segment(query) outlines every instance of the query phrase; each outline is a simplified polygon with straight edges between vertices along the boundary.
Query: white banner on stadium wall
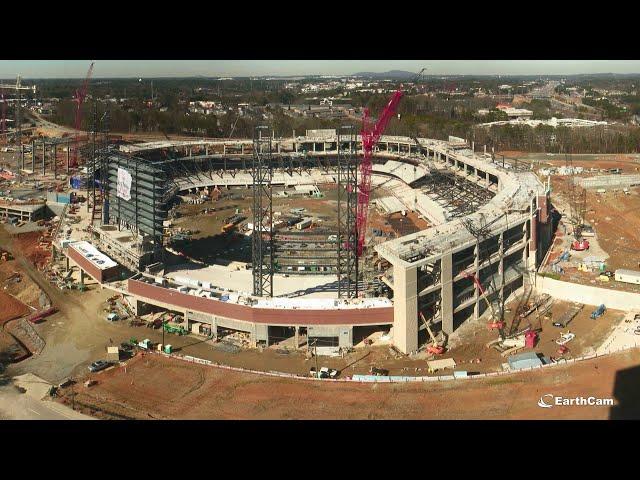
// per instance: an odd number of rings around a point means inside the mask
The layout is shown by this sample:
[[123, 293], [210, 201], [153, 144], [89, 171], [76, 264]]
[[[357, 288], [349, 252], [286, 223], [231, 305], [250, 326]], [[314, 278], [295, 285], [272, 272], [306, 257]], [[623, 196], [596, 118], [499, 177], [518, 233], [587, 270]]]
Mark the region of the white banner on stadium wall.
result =
[[117, 197], [121, 198], [128, 201], [131, 199], [130, 189], [131, 191], [132, 178], [129, 172], [122, 168], [118, 168], [117, 175]]

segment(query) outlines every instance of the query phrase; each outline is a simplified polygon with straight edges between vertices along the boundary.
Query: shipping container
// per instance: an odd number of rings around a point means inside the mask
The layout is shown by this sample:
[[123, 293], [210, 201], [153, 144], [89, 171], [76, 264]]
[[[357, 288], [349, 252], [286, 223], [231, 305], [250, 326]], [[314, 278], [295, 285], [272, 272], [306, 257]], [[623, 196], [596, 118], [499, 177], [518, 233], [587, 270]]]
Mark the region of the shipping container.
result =
[[296, 228], [299, 230], [302, 230], [311, 226], [312, 222], [312, 220], [311, 218], [307, 218], [296, 224]]

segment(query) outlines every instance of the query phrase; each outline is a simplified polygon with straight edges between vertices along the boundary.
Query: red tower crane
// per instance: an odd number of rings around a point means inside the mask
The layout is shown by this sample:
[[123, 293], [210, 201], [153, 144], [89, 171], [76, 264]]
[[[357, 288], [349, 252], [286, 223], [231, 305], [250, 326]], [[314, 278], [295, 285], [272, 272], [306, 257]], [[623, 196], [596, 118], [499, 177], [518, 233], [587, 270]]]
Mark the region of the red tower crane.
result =
[[87, 95], [88, 85], [93, 72], [94, 62], [92, 62], [87, 73], [86, 77], [80, 90], [76, 90], [73, 100], [76, 104], [75, 127], [75, 142], [73, 153], [70, 164], [70, 166], [75, 167], [78, 165], [78, 153], [79, 137], [82, 119], [82, 105]]
[[[371, 125], [369, 117], [369, 110], [365, 108], [363, 118], [363, 125], [361, 133], [363, 153], [363, 158], [360, 165], [360, 182], [358, 186], [358, 194], [357, 217], [356, 226], [358, 235], [357, 252], [357, 257], [361, 257], [364, 245], [367, 223], [368, 213], [368, 209], [371, 187], [372, 154], [375, 147], [379, 141], [390, 120], [395, 113], [398, 105], [404, 94], [401, 86], [392, 96], [382, 112], [375, 125]], [[422, 69], [415, 79], [418, 79], [422, 74], [424, 69]]]

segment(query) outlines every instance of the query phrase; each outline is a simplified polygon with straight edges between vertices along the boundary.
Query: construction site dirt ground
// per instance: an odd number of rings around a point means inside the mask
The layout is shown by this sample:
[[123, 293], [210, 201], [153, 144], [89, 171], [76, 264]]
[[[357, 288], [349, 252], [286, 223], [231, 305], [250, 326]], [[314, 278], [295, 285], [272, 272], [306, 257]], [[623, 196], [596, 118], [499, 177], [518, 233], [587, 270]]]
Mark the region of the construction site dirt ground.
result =
[[595, 168], [601, 169], [622, 168], [624, 173], [635, 173], [640, 170], [640, 157], [636, 154], [576, 154], [570, 155], [562, 154], [553, 154], [537, 152], [505, 151], [501, 152], [496, 152], [496, 161], [500, 161], [503, 154], [506, 159], [517, 159], [521, 161], [532, 163], [537, 167], [557, 167], [566, 165], [568, 160], [570, 159], [574, 167]]
[[25, 304], [14, 297], [0, 290], [0, 328], [7, 322], [16, 318], [26, 315], [32, 311]]
[[[603, 194], [599, 194], [594, 190], [587, 190], [586, 197], [586, 210], [585, 221], [595, 229], [597, 245], [609, 256], [606, 261], [606, 269], [613, 271], [620, 268], [640, 271], [640, 188], [634, 187], [629, 189], [629, 195], [625, 195], [620, 188], [618, 192], [608, 191]], [[640, 287], [635, 285], [613, 281], [601, 284], [597, 279], [599, 273], [594, 273], [578, 271], [576, 265], [565, 269], [562, 279], [585, 284], [595, 284], [602, 287], [636, 292], [640, 292]], [[562, 205], [567, 217], [569, 216], [568, 199], [568, 187], [569, 177], [552, 177], [552, 202], [556, 201], [558, 205]], [[572, 227], [568, 218], [562, 218], [550, 257], [549, 261], [559, 257], [566, 248], [566, 241], [561, 241], [564, 230], [562, 223], [566, 226], [569, 238]]]
[[[533, 372], [525, 372], [492, 378], [413, 384], [371, 384], [306, 381], [238, 372], [190, 363], [154, 354], [138, 355], [123, 365], [78, 379], [75, 385], [61, 389], [60, 401], [85, 413], [102, 418], [155, 419], [585, 419], [640, 418], [639, 386], [640, 372], [640, 350], [636, 349], [619, 354]], [[567, 398], [583, 397], [614, 398], [614, 406], [555, 406], [551, 408], [540, 408], [537, 403], [546, 393]], [[82, 382], [88, 378], [95, 380], [96, 384], [86, 388]]]
[[[86, 353], [82, 366], [72, 368], [73, 373], [82, 373], [90, 361], [105, 358], [106, 347], [112, 344], [116, 345], [134, 338], [139, 341], [148, 338], [155, 344], [163, 342], [162, 331], [141, 326], [130, 326], [129, 321], [109, 322], [104, 319], [103, 304], [98, 304], [99, 298], [106, 299], [104, 292], [82, 294], [85, 307], [85, 318], [81, 321], [64, 321], [55, 319], [35, 326], [45, 339], [52, 338], [53, 342], [50, 346], [54, 354], [60, 353], [57, 346], [58, 337], [70, 328], [74, 331], [75, 347], [72, 351], [81, 350]], [[174, 352], [205, 359], [225, 365], [262, 371], [275, 371], [307, 376], [311, 367], [316, 366], [316, 361], [307, 357], [304, 349], [296, 351], [286, 347], [287, 342], [264, 349], [245, 349], [236, 347], [228, 340], [213, 342], [204, 337], [194, 336], [181, 336], [165, 333], [164, 342], [173, 346]], [[553, 318], [559, 317], [569, 306], [563, 302], [558, 302], [551, 308], [552, 317], [539, 322], [533, 321], [534, 315], [522, 322], [520, 327], [525, 327], [531, 322], [533, 328], [543, 327], [535, 351], [549, 357], [558, 357], [556, 340], [562, 332], [570, 331], [577, 336], [568, 344], [569, 352], [564, 358], [570, 358], [593, 352], [608, 336], [615, 326], [622, 321], [623, 313], [609, 310], [598, 320], [589, 319], [592, 309], [586, 305], [566, 329], [560, 329], [552, 326]], [[428, 375], [427, 361], [432, 358], [423, 353], [413, 357], [399, 355], [387, 345], [366, 347], [361, 345], [342, 357], [318, 357], [318, 366], [338, 369], [342, 378], [356, 374], [368, 374], [372, 366], [388, 369], [391, 375]], [[487, 348], [485, 344], [498, 338], [498, 331], [486, 329], [485, 318], [477, 322], [465, 324], [456, 334], [456, 339], [451, 348], [439, 358], [453, 358], [457, 364], [456, 370], [483, 373], [502, 370], [501, 366], [507, 360], [492, 348]], [[90, 305], [94, 311], [87, 318], [86, 305]], [[46, 371], [37, 371], [39, 375], [50, 380]], [[46, 358], [49, 354], [46, 349], [41, 356]], [[507, 327], [512, 322], [507, 313]], [[47, 360], [37, 361], [32, 362], [46, 364]]]
[[[105, 357], [107, 346], [127, 341], [133, 337], [139, 340], [148, 338], [157, 343], [163, 342], [162, 331], [139, 326], [130, 326], [128, 321], [108, 322], [105, 318], [105, 301], [114, 292], [91, 285], [87, 292], [61, 290], [49, 284], [38, 270], [34, 269], [15, 246], [14, 238], [8, 239], [18, 258], [0, 265], [10, 271], [19, 271], [23, 278], [21, 283], [13, 284], [11, 293], [18, 296], [22, 287], [31, 290], [35, 309], [42, 294], [61, 310], [33, 327], [46, 343], [43, 352], [10, 367], [18, 373], [32, 372], [51, 382], [59, 382], [71, 375], [85, 373], [88, 363]], [[304, 351], [288, 350], [284, 345], [275, 345], [262, 351], [255, 349], [229, 349], [226, 342], [213, 343], [202, 337], [165, 334], [165, 343], [172, 344], [177, 352], [207, 359], [222, 364], [249, 369], [286, 372], [306, 376], [316, 360], [306, 359]], [[392, 375], [427, 375], [427, 359], [423, 354], [415, 358], [397, 355], [387, 344], [378, 346], [357, 348], [343, 357], [318, 357], [319, 365], [339, 369], [342, 376], [368, 373], [371, 366], [388, 369]], [[452, 338], [450, 349], [442, 358], [454, 358], [460, 370], [486, 372], [499, 370], [505, 360], [497, 351], [485, 347], [486, 343], [497, 338], [497, 332], [486, 328], [486, 319], [470, 322], [462, 326]], [[596, 321], [589, 319], [592, 308], [586, 306], [567, 328], [577, 336], [568, 346], [573, 357], [595, 350], [606, 338], [609, 332], [622, 318], [622, 313], [610, 310]], [[559, 329], [550, 325], [569, 304], [555, 301], [551, 319], [541, 319], [541, 326], [535, 319], [535, 314], [521, 322], [520, 328], [531, 322], [534, 328], [543, 327], [536, 351], [547, 356], [557, 356], [555, 340], [559, 335]], [[507, 326], [511, 325], [512, 317], [517, 307], [517, 302], [512, 302], [506, 315]]]
[[[178, 251], [206, 263], [215, 263], [218, 258], [243, 262], [251, 262], [251, 238], [235, 232], [227, 234], [221, 232], [226, 218], [233, 216], [237, 212], [246, 218], [241, 225], [252, 222], [252, 199], [250, 190], [242, 188], [234, 188], [229, 190], [224, 190], [220, 199], [207, 201], [201, 204], [181, 204], [177, 210], [181, 216], [172, 220], [172, 226], [195, 232], [190, 243], [173, 247]], [[323, 184], [317, 186], [325, 196], [319, 199], [300, 196], [295, 198], [273, 196], [273, 212], [280, 212], [282, 216], [292, 216], [289, 211], [295, 208], [307, 209], [301, 216], [310, 216], [320, 220], [311, 228], [303, 231], [313, 234], [315, 228], [325, 228], [335, 232], [337, 228], [337, 188], [335, 184]], [[405, 235], [425, 228], [429, 225], [415, 213], [410, 211], [404, 216], [400, 213], [387, 215], [371, 207], [368, 224], [369, 232], [374, 228], [381, 230], [392, 238]], [[215, 212], [203, 213], [204, 209], [216, 208]], [[376, 190], [376, 195], [387, 195], [383, 190]], [[184, 260], [174, 259], [179, 263]], [[385, 239], [379, 237], [376, 241]]]

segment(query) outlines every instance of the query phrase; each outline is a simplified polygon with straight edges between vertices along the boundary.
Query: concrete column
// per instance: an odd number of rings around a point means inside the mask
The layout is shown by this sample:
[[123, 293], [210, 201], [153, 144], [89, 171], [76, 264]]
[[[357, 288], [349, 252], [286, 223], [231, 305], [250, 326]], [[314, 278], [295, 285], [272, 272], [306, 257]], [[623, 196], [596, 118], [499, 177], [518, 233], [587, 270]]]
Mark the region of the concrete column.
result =
[[21, 145], [21, 169], [24, 170], [24, 165], [25, 167], [24, 160], [25, 160], [24, 153], [24, 145]]
[[466, 177], [467, 174], [467, 170], [468, 166], [467, 163], [464, 163], [464, 173]]
[[476, 142], [472, 141], [472, 152], [475, 153], [475, 143]]
[[209, 149], [207, 144], [205, 144], [205, 156], [208, 156], [209, 152]]
[[484, 145], [484, 153], [486, 156], [487, 150], [486, 145]]
[[223, 144], [223, 155], [226, 155], [226, 144]]
[[454, 160], [454, 164], [457, 171], [458, 169], [458, 160], [456, 157]]
[[441, 277], [442, 281], [441, 294], [442, 330], [447, 334], [451, 334], [454, 330], [453, 311], [453, 268], [452, 253], [448, 253], [443, 256], [441, 260]]
[[490, 176], [488, 172], [485, 172], [486, 184], [487, 188], [490, 184]]
[[[478, 320], [480, 315], [479, 310], [479, 301], [481, 297], [476, 285], [474, 292], [474, 320]], [[477, 244], [474, 250], [474, 273], [477, 277], [480, 281], [479, 264], [479, 249]]]
[[189, 147], [188, 150], [188, 156], [191, 157], [192, 157], [192, 147]]
[[[537, 231], [538, 225], [537, 216], [536, 212], [531, 218], [530, 225], [530, 230], [529, 255], [529, 259], [528, 264], [530, 269], [535, 269], [537, 261], [536, 259], [538, 238]], [[525, 236], [526, 234], [526, 222], [525, 224]]]
[[54, 179], [57, 179], [57, 145], [54, 144], [53, 147], [53, 161], [54, 175]]
[[35, 173], [35, 161], [36, 151], [35, 140], [32, 140], [32, 151], [31, 149], [32, 157], [32, 172]]
[[501, 304], [503, 304], [505, 279], [504, 276], [504, 232], [502, 232], [499, 237], [500, 246], [499, 249], [499, 255], [500, 259], [498, 268], [498, 272], [501, 277], [500, 294]]
[[394, 316], [393, 337], [394, 345], [402, 352], [406, 354], [417, 350], [418, 346], [418, 308], [417, 285], [417, 267], [407, 267], [400, 265], [394, 265]]
[[46, 145], [45, 140], [43, 140], [42, 145], [42, 151], [43, 155], [42, 160], [42, 173], [44, 176], [46, 172], [45, 168], [46, 158]]
[[299, 328], [297, 325], [295, 328], [294, 339], [295, 350], [299, 348]]
[[400, 153], [400, 143], [399, 141], [397, 145], [398, 149], [398, 153]]
[[70, 143], [67, 143], [67, 167], [66, 169], [68, 175], [70, 171], [70, 159], [71, 147]]
[[244, 154], [244, 144], [241, 144], [241, 154]]
[[316, 142], [312, 142], [312, 151], [315, 152], [316, 152]]

